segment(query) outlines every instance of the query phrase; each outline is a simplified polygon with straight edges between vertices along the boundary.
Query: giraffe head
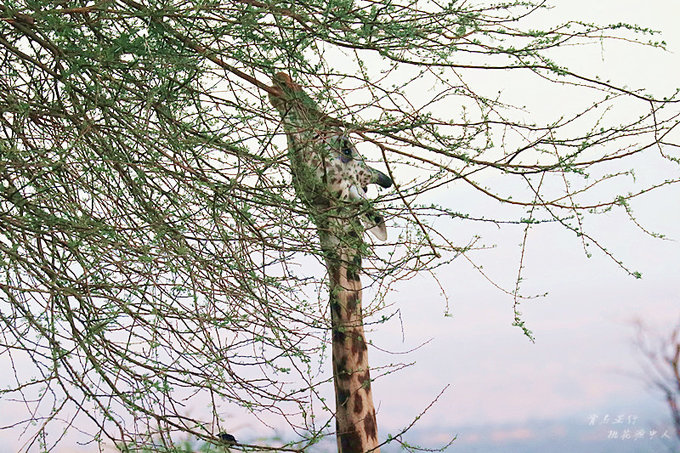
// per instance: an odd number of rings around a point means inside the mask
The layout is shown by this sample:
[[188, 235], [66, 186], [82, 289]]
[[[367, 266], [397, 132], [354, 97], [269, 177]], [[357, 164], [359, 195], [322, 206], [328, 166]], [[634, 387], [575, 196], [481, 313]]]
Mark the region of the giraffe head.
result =
[[323, 115], [312, 101], [304, 92], [287, 74], [280, 72], [273, 77], [273, 92], [268, 95], [272, 105], [281, 113], [289, 140], [289, 149], [294, 177], [298, 182], [296, 189], [303, 192], [303, 198], [307, 200], [324, 200], [319, 205], [333, 205], [339, 202], [350, 202], [358, 207], [362, 222], [368, 231], [381, 241], [386, 240], [387, 235], [384, 218], [373, 209], [365, 195], [369, 184], [376, 184], [384, 188], [392, 186], [392, 181], [387, 175], [367, 165], [350, 140], [337, 126], [324, 126]]
[[361, 221], [367, 226], [367, 230], [382, 242], [388, 238], [384, 218], [372, 208], [366, 196], [369, 184], [376, 184], [384, 188], [389, 188], [392, 184], [392, 180], [382, 172], [367, 165], [348, 137], [341, 134], [336, 134], [318, 138], [323, 142], [322, 151], [322, 159], [311, 158], [309, 164], [318, 176], [325, 184], [329, 192], [339, 200], [356, 204], [361, 211]]

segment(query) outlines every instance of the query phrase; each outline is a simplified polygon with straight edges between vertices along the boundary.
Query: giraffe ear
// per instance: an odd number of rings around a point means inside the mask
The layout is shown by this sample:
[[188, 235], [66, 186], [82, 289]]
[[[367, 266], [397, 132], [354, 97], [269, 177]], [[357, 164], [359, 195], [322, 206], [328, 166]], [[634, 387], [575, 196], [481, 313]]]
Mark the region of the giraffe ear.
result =
[[387, 240], [387, 231], [386, 226], [384, 222], [381, 222], [381, 223], [367, 230], [369, 232], [375, 237], [379, 240], [383, 242]]
[[384, 242], [387, 238], [387, 231], [384, 219], [381, 215], [377, 213], [372, 209], [365, 215], [368, 220], [368, 225], [374, 225], [366, 230], [369, 232], [379, 240]]
[[[387, 238], [387, 232], [384, 218], [379, 214], [369, 205], [364, 205], [364, 207], [369, 209], [363, 214], [362, 223], [364, 225], [371, 225], [371, 227], [365, 230], [369, 232], [379, 240], [384, 242]], [[349, 198], [355, 201], [363, 201], [366, 203], [367, 199], [364, 192], [359, 190], [356, 185], [351, 185], [349, 188]]]

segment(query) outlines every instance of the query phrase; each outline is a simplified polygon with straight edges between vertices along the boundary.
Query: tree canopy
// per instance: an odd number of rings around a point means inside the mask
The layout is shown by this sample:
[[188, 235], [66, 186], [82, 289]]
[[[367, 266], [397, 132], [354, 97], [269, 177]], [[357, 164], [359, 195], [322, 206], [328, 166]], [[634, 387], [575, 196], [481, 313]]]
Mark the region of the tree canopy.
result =
[[[327, 432], [333, 412], [319, 396], [319, 388], [330, 384], [329, 369], [322, 364], [329, 340], [329, 321], [320, 251], [313, 226], [294, 196], [280, 118], [267, 99], [273, 73], [287, 71], [368, 158], [394, 180], [394, 190], [382, 192], [375, 203], [387, 219], [389, 240], [375, 247], [365, 266], [379, 297], [365, 305], [378, 319], [391, 316], [386, 294], [394, 283], [422, 271], [432, 271], [458, 258], [471, 262], [485, 248], [477, 237], [450, 237], [432, 222], [480, 222], [520, 226], [524, 233], [542, 223], [558, 224], [579, 237], [588, 248], [607, 255], [633, 276], [637, 275], [584, 226], [584, 218], [613, 209], [626, 209], [634, 223], [631, 199], [680, 179], [663, 176], [642, 187], [632, 180], [641, 155], [663, 162], [675, 173], [678, 165], [678, 92], [658, 93], [567, 68], [560, 60], [560, 50], [579, 44], [610, 42], [665, 47], [652, 30], [628, 24], [598, 25], [582, 20], [553, 21], [546, 2], [329, 1], [185, 0], [6, 1], [0, 7], [0, 287], [1, 363], [10, 369], [1, 394], [28, 408], [32, 415], [21, 423], [27, 450], [39, 442], [48, 451], [62, 435], [45, 436], [51, 425], [81, 430], [96, 441], [137, 446], [171, 446], [174, 432], [212, 441], [225, 429], [223, 416], [234, 405], [260, 415], [271, 413], [289, 423], [296, 449], [315, 443]], [[456, 192], [499, 206], [481, 213], [459, 210]], [[515, 287], [505, 289], [515, 305], [515, 323], [531, 336], [518, 311], [522, 262]], [[548, 113], [533, 113], [520, 100], [539, 96]], [[202, 415], [183, 411], [187, 397], [206, 402]], [[555, 105], [550, 96], [556, 89], [570, 94], [573, 105]]]

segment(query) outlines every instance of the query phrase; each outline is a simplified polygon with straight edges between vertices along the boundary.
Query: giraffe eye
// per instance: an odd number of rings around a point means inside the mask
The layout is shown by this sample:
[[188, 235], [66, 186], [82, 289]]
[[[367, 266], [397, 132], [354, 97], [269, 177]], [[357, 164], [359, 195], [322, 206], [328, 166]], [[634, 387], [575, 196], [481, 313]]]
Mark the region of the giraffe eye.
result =
[[352, 147], [349, 141], [346, 137], [341, 137], [340, 139], [341, 151], [343, 155], [347, 157], [351, 157], [352, 155]]

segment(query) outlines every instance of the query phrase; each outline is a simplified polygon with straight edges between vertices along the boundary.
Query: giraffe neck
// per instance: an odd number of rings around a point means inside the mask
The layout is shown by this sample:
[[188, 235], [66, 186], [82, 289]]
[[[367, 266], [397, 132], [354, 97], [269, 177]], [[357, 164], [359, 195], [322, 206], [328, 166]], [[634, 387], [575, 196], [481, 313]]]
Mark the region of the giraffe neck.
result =
[[269, 97], [272, 104], [280, 113], [288, 141], [288, 152], [295, 190], [300, 199], [307, 205], [309, 216], [317, 227], [330, 278], [330, 303], [332, 322], [332, 357], [336, 403], [336, 421], [338, 445], [338, 453], [354, 453], [379, 452], [376, 419], [371, 390], [371, 384], [361, 308], [361, 285], [359, 277], [361, 269], [361, 251], [363, 247], [363, 229], [360, 221], [345, 201], [330, 193], [330, 174], [317, 175], [315, 170], [326, 156], [323, 147], [315, 138], [319, 132], [328, 134], [339, 132], [322, 121], [323, 116], [314, 103], [287, 74], [279, 73], [273, 77], [274, 87]]
[[362, 289], [359, 274], [361, 270], [361, 257], [358, 252], [342, 247], [340, 253], [327, 260], [330, 277], [330, 305], [332, 320], [332, 357], [336, 402], [336, 423], [338, 447], [338, 453], [363, 453], [368, 451], [379, 452], [376, 419], [371, 390], [371, 383], [361, 309], [362, 297]]

